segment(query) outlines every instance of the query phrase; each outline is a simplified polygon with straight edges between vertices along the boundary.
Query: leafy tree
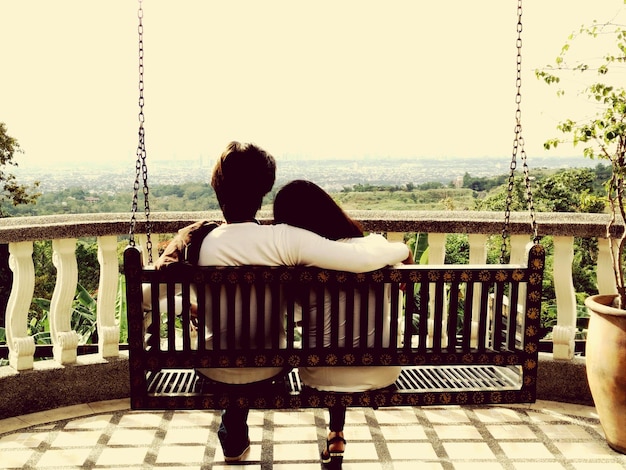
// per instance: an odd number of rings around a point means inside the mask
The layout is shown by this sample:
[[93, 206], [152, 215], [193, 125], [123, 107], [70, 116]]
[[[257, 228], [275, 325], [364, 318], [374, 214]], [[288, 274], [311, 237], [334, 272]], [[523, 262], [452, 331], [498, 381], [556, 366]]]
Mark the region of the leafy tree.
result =
[[92, 239], [93, 240], [77, 240], [76, 253], [77, 263], [80, 268], [79, 271], [79, 283], [92, 295], [96, 293], [98, 289], [100, 266], [98, 259], [98, 248], [96, 240]]
[[440, 189], [444, 188], [444, 184], [440, 182], [427, 182], [419, 185], [418, 188], [419, 190]]
[[472, 177], [467, 171], [463, 177], [463, 188], [469, 188], [475, 191], [487, 191], [503, 184], [506, 182], [508, 177], [506, 175], [502, 175], [495, 177]]
[[469, 261], [469, 254], [470, 248], [468, 236], [465, 234], [448, 234], [446, 238], [446, 247], [445, 264], [467, 264]]
[[33, 260], [35, 268], [35, 279], [34, 298], [46, 298], [50, 299], [52, 295], [56, 281], [56, 269], [52, 260], [52, 242], [48, 240], [46, 241], [35, 241], [33, 244]]
[[605, 190], [605, 184], [610, 178], [612, 169], [610, 165], [605, 165], [599, 162], [594, 169], [595, 176], [594, 183], [594, 189], [598, 192]]
[[[35, 203], [40, 194], [35, 191], [39, 184], [37, 181], [32, 188], [18, 183], [14, 174], [10, 172], [7, 168], [12, 166], [16, 167], [17, 163], [14, 159], [17, 153], [22, 152], [18, 142], [16, 139], [8, 135], [6, 124], [0, 121], [0, 217], [6, 217], [6, 206], [15, 206]], [[8, 267], [8, 247], [5, 245], [0, 247], [0, 327], [4, 326], [4, 320], [6, 308], [12, 280], [12, 274]]]
[[[536, 76], [550, 85], [559, 84], [563, 78], [568, 78], [573, 75], [579, 81], [582, 74], [586, 77], [594, 71], [596, 75], [589, 85], [583, 86], [582, 95], [587, 97], [594, 109], [591, 115], [587, 114], [580, 118], [569, 118], [561, 122], [557, 127], [575, 145], [582, 145], [584, 155], [592, 159], [605, 159], [610, 163], [611, 171], [606, 183], [606, 192], [612, 216], [611, 223], [626, 219], [626, 201], [623, 196], [626, 185], [626, 89], [623, 84], [623, 66], [626, 61], [626, 26], [608, 22], [603, 24], [594, 23], [590, 26], [582, 26], [580, 30], [569, 37], [556, 60], [556, 64], [536, 71]], [[626, 234], [618, 239], [609, 238], [616, 286], [621, 306], [626, 305], [626, 274], [624, 270], [624, 259], [626, 255]], [[597, 48], [597, 42], [606, 41], [607, 52], [600, 57], [578, 59], [570, 60], [574, 38], [577, 44], [586, 41], [592, 41]], [[560, 143], [565, 142], [565, 138], [553, 138], [544, 143], [546, 149], [556, 148]], [[565, 96], [567, 85], [557, 91], [557, 95]], [[572, 85], [578, 87], [578, 82]]]
[[15, 206], [23, 204], [30, 204], [35, 203], [40, 194], [36, 192], [39, 182], [34, 183], [32, 188], [18, 183], [14, 174], [8, 171], [7, 167], [18, 167], [18, 163], [14, 160], [17, 153], [21, 153], [22, 151], [17, 140], [7, 134], [7, 128], [4, 122], [0, 122], [0, 204], [0, 217], [6, 216], [4, 207], [8, 204]]
[[602, 197], [594, 193], [595, 171], [588, 168], [577, 168], [556, 173], [543, 179], [537, 186], [537, 188], [533, 195], [535, 199], [541, 199], [546, 211], [557, 212], [603, 212], [605, 204]]
[[[476, 210], [496, 211], [504, 211], [506, 207], [506, 203], [508, 195], [508, 184], [497, 187], [491, 191], [487, 197], [475, 201], [475, 206]], [[526, 193], [526, 188], [524, 182], [519, 178], [514, 180], [513, 188], [511, 192], [511, 200], [510, 211], [522, 211], [527, 210]], [[544, 209], [540, 200], [533, 200], [536, 210], [541, 211]]]

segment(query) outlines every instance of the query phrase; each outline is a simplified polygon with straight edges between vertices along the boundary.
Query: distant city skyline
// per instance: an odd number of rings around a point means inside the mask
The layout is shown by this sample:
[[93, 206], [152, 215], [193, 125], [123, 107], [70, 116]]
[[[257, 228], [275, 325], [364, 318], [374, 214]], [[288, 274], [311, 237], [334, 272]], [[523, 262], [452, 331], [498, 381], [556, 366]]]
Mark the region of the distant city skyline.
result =
[[[308, 179], [329, 191], [340, 191], [344, 188], [360, 184], [368, 185], [397, 186], [435, 182], [446, 184], [461, 180], [466, 173], [473, 177], [491, 177], [508, 175], [510, 170], [510, 157], [486, 157], [482, 159], [462, 158], [451, 158], [443, 160], [435, 158], [403, 159], [370, 159], [294, 160], [278, 159], [275, 189], [294, 179]], [[35, 181], [40, 181], [39, 189], [44, 193], [54, 192], [68, 188], [81, 188], [93, 194], [111, 191], [130, 191], [135, 177], [134, 167], [120, 163], [108, 163], [98, 162], [92, 166], [85, 164], [65, 164], [54, 166], [20, 167], [15, 170], [20, 182], [30, 184]], [[209, 183], [213, 165], [199, 160], [157, 160], [149, 164], [149, 186], [164, 185], [181, 185], [191, 183]], [[594, 167], [599, 163], [582, 157], [534, 157], [528, 161], [531, 177], [539, 169], [559, 170], [586, 167]], [[518, 160], [516, 178], [524, 178], [522, 163]]]
[[[290, 0], [171, 1], [144, 0], [146, 140], [150, 160], [215, 159], [229, 140], [254, 141], [279, 158], [351, 158], [476, 157], [511, 155], [515, 106], [516, 2], [499, 0], [447, 0], [438, 2], [361, 0], [301, 2]], [[95, 161], [134, 163], [137, 140], [138, 113], [137, 2], [129, 0], [30, 0], [0, 0], [0, 42], [7, 45], [3, 51], [3, 76], [0, 85], [0, 120], [25, 151], [16, 157], [20, 166]], [[568, 35], [582, 25], [618, 19], [624, 24], [624, 0], [524, 0], [522, 119], [527, 154], [534, 155], [581, 154], [566, 147], [550, 153], [543, 150], [543, 141], [559, 134], [554, 127], [581, 104], [557, 99], [553, 89], [534, 78], [534, 69], [553, 63]]]

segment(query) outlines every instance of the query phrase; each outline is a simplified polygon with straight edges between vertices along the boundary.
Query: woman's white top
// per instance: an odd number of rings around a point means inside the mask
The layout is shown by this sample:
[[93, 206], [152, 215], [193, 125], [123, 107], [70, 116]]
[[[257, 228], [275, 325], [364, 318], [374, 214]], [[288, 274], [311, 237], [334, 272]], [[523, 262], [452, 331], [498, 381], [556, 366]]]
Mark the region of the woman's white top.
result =
[[[369, 366], [367, 367], [325, 367], [299, 368], [299, 374], [302, 381], [307, 385], [324, 391], [347, 392], [359, 392], [387, 387], [395, 382], [401, 371], [401, 366]], [[353, 346], [358, 348], [360, 341], [360, 334], [362, 330], [360, 321], [361, 303], [360, 295], [355, 295], [353, 308], [352, 312], [346, 312], [346, 293], [340, 291], [338, 305], [338, 346], [345, 346], [346, 335], [347, 315], [353, 315]], [[389, 346], [390, 340], [391, 314], [391, 289], [387, 286], [382, 286], [378, 295], [383, 295], [383, 312], [382, 331], [383, 347]], [[368, 307], [367, 330], [367, 347], [373, 347], [375, 339], [375, 315], [376, 293], [371, 289], [367, 295]], [[311, 346], [316, 346], [317, 320], [317, 306], [311, 294], [309, 305], [309, 342]], [[326, 291], [324, 303], [324, 346], [328, 347], [331, 343], [330, 323], [331, 301], [330, 296]], [[343, 239], [342, 241], [351, 244], [369, 243], [366, 238]]]

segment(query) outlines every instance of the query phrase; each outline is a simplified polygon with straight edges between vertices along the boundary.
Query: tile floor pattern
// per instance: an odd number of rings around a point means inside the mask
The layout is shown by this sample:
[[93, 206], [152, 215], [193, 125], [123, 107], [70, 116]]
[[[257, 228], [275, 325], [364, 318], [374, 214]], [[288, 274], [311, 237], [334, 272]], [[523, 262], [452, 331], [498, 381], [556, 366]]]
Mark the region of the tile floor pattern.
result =
[[[319, 470], [318, 451], [325, 437], [325, 410], [283, 411], [252, 411], [249, 420], [252, 448], [245, 461], [237, 465], [226, 465], [216, 437], [219, 413], [198, 411], [154, 412], [130, 411], [126, 400], [117, 400], [113, 405], [90, 408], [90, 415], [63, 417], [45, 412], [29, 422], [28, 416], [0, 421], [0, 468], [124, 469], [149, 468], [222, 470], [226, 468], [293, 470]], [[377, 410], [353, 408], [348, 411], [346, 429], [347, 447], [343, 469], [348, 470], [501, 470], [626, 470], [626, 457], [611, 450], [606, 444], [598, 420], [592, 412], [569, 414], [567, 407], [551, 401], [528, 406], [390, 408]]]

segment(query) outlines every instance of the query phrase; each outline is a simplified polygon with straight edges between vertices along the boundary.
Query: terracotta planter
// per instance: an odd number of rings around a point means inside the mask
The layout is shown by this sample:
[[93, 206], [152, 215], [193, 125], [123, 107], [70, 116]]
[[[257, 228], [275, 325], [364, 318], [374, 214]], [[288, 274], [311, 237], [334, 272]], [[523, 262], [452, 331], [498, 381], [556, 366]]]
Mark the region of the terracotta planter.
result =
[[586, 365], [588, 381], [600, 420], [609, 446], [618, 452], [626, 454], [626, 311], [611, 307], [615, 295], [596, 295], [586, 299], [585, 304], [591, 311], [586, 344]]

